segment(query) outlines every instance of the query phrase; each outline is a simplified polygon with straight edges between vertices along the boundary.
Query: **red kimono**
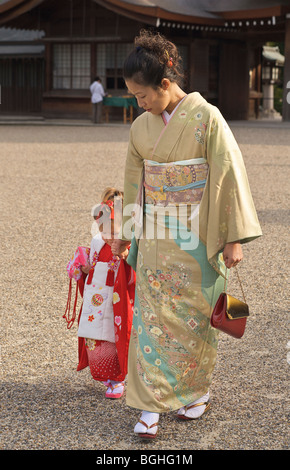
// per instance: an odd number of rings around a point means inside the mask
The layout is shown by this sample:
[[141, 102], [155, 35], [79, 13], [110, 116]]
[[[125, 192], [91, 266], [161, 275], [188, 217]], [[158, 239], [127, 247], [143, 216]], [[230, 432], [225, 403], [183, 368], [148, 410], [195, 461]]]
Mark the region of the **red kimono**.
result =
[[[113, 304], [114, 323], [115, 331], [115, 343], [110, 343], [105, 341], [91, 340], [87, 340], [87, 342], [94, 342], [94, 348], [97, 347], [99, 352], [100, 364], [95, 364], [93, 370], [90, 361], [90, 347], [86, 342], [86, 338], [78, 337], [78, 348], [79, 362], [77, 368], [78, 371], [90, 366], [94, 380], [106, 381], [108, 378], [115, 381], [123, 381], [127, 373], [128, 351], [132, 324], [135, 290], [135, 271], [123, 260], [121, 259], [114, 286], [114, 294], [118, 295], [119, 301]], [[86, 276], [84, 275], [78, 282], [79, 293], [83, 296], [83, 294]], [[110, 256], [108, 250], [102, 253], [103, 248], [99, 255], [108, 256], [108, 261]], [[101, 362], [106, 362], [106, 368], [102, 368]], [[80, 322], [81, 314], [81, 309], [78, 319], [78, 323]]]

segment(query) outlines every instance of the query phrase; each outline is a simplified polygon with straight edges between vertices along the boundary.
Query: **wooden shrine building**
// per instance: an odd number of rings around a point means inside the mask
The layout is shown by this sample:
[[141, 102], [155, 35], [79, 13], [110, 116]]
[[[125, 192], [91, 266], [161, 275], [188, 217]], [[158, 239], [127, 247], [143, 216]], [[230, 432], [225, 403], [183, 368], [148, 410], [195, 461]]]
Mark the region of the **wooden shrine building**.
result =
[[[33, 113], [52, 118], [89, 118], [91, 113], [89, 86], [94, 76], [99, 75], [107, 92], [114, 96], [121, 96], [127, 93], [122, 76], [122, 67], [125, 58], [133, 46], [134, 38], [141, 28], [154, 28], [176, 43], [182, 55], [186, 78], [184, 85], [185, 92], [198, 91], [210, 102], [218, 106], [226, 119], [241, 120], [258, 117], [262, 96], [263, 46], [269, 41], [284, 44], [283, 83], [283, 120], [290, 121], [290, 0], [190, 0], [35, 0], [2, 0], [0, 4], [0, 27], [12, 31], [39, 31], [38, 35], [29, 39], [0, 35], [0, 74], [1, 96], [0, 113]], [[23, 46], [29, 46], [26, 52], [22, 52]], [[27, 97], [24, 105], [21, 96]]]

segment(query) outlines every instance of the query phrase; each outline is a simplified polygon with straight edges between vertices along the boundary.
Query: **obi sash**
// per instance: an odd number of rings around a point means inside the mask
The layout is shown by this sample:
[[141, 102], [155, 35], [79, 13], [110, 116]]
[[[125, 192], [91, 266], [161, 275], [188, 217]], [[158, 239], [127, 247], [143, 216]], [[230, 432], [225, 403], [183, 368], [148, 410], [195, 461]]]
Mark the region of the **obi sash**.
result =
[[166, 163], [159, 163], [149, 160], [145, 160], [144, 165], [145, 204], [149, 204], [165, 206], [183, 204], [199, 204], [201, 200], [207, 178], [208, 170], [208, 164], [204, 158], [197, 158], [188, 160]]
[[165, 208], [176, 206], [183, 208], [188, 213], [189, 208], [188, 220], [191, 220], [199, 214], [199, 205], [201, 201], [208, 174], [208, 164], [204, 158], [196, 158], [194, 159], [172, 162], [161, 163], [150, 160], [144, 160], [144, 169], [143, 184], [140, 186], [137, 199], [134, 210], [134, 234], [127, 262], [136, 270], [136, 260], [138, 249], [138, 240], [143, 237], [144, 217], [149, 215], [152, 207], [158, 209], [158, 206]]

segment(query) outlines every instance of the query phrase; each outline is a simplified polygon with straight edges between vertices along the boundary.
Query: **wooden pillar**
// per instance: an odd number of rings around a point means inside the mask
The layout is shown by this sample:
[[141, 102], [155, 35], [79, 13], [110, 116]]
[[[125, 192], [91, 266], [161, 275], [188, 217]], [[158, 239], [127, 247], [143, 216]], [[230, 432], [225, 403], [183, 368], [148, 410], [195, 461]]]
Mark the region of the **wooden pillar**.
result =
[[96, 47], [97, 47], [95, 42], [92, 42], [90, 46], [91, 46], [90, 52], [91, 54], [91, 71], [90, 69], [91, 76], [91, 80], [93, 80], [96, 76], [97, 75], [96, 68]]
[[206, 100], [208, 98], [209, 84], [209, 43], [208, 39], [195, 39], [192, 46], [191, 51], [191, 58], [193, 71], [193, 75], [191, 79], [192, 90], [200, 92]]
[[224, 42], [221, 44], [220, 61], [219, 105], [219, 109], [227, 120], [247, 120], [249, 111], [249, 73], [248, 50], [247, 44], [236, 41]]
[[53, 45], [50, 43], [46, 43], [45, 46], [45, 65], [46, 63], [45, 70], [45, 90], [46, 92], [51, 90], [53, 85], [52, 80], [53, 82], [53, 76], [52, 78], [53, 70], [53, 65], [52, 63], [53, 59], [52, 55], [53, 51], [52, 52]]
[[284, 80], [283, 101], [283, 121], [290, 121], [290, 14], [286, 14], [285, 33], [285, 55], [284, 76]]
[[188, 91], [190, 92], [194, 91], [194, 75], [195, 71], [194, 62], [193, 57], [194, 59], [194, 41], [191, 37], [191, 41], [189, 47], [188, 69], [188, 81], [187, 85], [188, 87]]

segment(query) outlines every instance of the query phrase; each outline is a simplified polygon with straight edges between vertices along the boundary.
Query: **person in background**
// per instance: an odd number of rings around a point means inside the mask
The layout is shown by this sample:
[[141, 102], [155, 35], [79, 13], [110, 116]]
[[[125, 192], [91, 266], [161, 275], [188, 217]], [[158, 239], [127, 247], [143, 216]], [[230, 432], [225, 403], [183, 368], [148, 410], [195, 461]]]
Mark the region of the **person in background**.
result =
[[100, 77], [97, 76], [94, 80], [92, 84], [90, 86], [91, 97], [91, 101], [93, 105], [93, 122], [96, 123], [101, 123], [102, 115], [102, 109], [103, 97], [106, 95], [103, 88]]

